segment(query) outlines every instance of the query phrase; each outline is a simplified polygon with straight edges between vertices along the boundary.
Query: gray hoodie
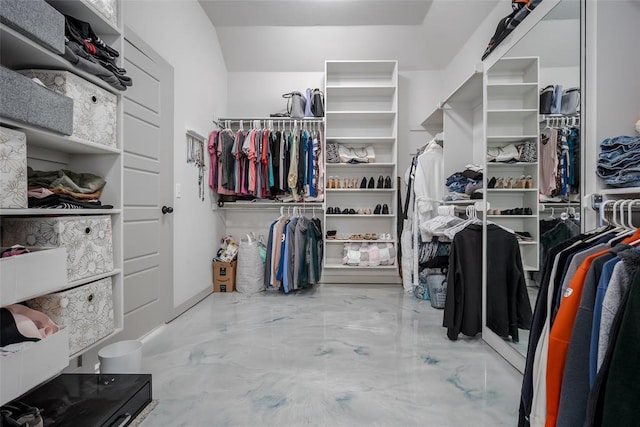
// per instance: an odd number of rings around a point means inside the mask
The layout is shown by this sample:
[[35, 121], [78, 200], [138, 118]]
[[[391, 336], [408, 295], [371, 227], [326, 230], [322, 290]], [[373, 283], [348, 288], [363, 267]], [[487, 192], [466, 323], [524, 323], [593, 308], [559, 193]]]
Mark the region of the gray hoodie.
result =
[[620, 306], [623, 296], [628, 289], [633, 276], [640, 268], [640, 252], [636, 249], [632, 249], [618, 253], [622, 261], [616, 264], [604, 298], [600, 326], [598, 352], [598, 369], [600, 369], [606, 353], [609, 341], [609, 335], [612, 323]]

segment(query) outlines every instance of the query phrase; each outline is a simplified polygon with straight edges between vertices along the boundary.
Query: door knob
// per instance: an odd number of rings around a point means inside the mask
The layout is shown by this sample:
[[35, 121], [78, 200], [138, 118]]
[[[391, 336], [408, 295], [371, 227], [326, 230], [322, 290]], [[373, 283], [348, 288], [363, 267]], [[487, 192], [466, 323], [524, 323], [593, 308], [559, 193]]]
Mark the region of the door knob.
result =
[[164, 206], [162, 208], [162, 213], [165, 214], [171, 213], [173, 212], [173, 208], [172, 207]]

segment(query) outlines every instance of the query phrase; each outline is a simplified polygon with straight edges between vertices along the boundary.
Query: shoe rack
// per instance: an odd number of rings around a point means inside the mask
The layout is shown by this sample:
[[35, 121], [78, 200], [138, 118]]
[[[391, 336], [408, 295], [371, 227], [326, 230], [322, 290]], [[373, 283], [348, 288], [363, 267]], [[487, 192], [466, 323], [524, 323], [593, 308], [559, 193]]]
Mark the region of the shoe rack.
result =
[[[501, 58], [485, 73], [486, 125], [486, 150], [499, 147], [527, 142], [533, 142], [537, 150], [539, 146], [538, 97], [538, 73], [539, 66], [537, 57]], [[486, 189], [487, 209], [487, 219], [499, 225], [519, 233], [526, 233], [532, 237], [519, 240], [521, 254], [525, 271], [537, 271], [539, 266], [539, 218], [538, 189], [539, 183], [538, 162], [524, 162], [506, 163], [485, 161], [485, 173], [488, 184]]]
[[398, 65], [396, 60], [383, 61], [325, 61], [326, 143], [336, 143], [353, 148], [372, 146], [375, 152], [375, 161], [370, 163], [351, 164], [345, 163], [326, 163], [325, 223], [325, 233], [331, 233], [331, 238], [325, 240], [323, 282], [336, 283], [399, 283], [397, 257], [395, 264], [390, 266], [362, 267], [343, 265], [343, 251], [345, 244], [350, 242], [391, 243], [397, 247], [398, 237], [395, 232], [397, 220], [397, 190], [396, 186], [397, 166], [397, 129]]

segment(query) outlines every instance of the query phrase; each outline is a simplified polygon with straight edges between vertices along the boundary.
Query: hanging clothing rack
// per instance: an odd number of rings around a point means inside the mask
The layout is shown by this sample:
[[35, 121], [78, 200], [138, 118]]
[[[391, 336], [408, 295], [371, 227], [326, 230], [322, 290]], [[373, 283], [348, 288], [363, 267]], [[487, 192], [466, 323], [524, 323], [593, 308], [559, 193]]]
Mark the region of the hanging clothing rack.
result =
[[294, 123], [301, 124], [306, 124], [310, 123], [317, 124], [324, 123], [324, 118], [316, 117], [293, 118], [291, 117], [227, 117], [216, 120], [212, 122], [221, 129], [225, 129], [230, 128], [232, 124], [237, 124], [241, 126], [246, 123], [250, 125], [255, 122], [268, 123], [285, 123], [289, 125]]
[[541, 123], [545, 123], [545, 127], [551, 127], [555, 128], [564, 127], [575, 127], [580, 126], [580, 115], [567, 116], [563, 115], [542, 115]]

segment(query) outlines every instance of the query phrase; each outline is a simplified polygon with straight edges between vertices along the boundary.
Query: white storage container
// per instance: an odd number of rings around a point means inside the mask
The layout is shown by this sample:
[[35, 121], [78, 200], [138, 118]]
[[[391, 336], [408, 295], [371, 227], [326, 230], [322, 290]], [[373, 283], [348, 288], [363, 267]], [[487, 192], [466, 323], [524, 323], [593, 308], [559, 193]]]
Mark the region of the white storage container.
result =
[[69, 355], [73, 355], [95, 343], [114, 331], [113, 295], [111, 278], [110, 277], [63, 291], [39, 297], [25, 302], [29, 307], [47, 314], [59, 327], [67, 328], [69, 332]]
[[117, 27], [117, 5], [116, 0], [88, 0], [107, 20]]
[[8, 246], [19, 244], [26, 246], [45, 247], [64, 247], [67, 252], [67, 278], [69, 282], [113, 271], [114, 266], [113, 261], [113, 249], [111, 220], [110, 216], [95, 216], [40, 217], [32, 218], [4, 218], [3, 223], [3, 245]]
[[92, 142], [112, 147], [116, 147], [117, 121], [117, 96], [67, 71], [53, 70], [34, 70], [19, 71], [31, 78], [35, 77], [41, 80], [47, 88], [73, 99], [73, 131], [72, 136]]
[[62, 289], [67, 286], [66, 249], [62, 248], [52, 248], [48, 249], [36, 248], [28, 248], [32, 252], [0, 259], [0, 307], [23, 301], [43, 294]]
[[22, 132], [2, 127], [0, 127], [0, 208], [28, 208], [27, 195], [27, 162], [26, 135]]
[[46, 338], [29, 345], [26, 349], [0, 358], [0, 406], [16, 398], [46, 380], [56, 375], [68, 366], [69, 356], [69, 336], [68, 329], [62, 329]]

